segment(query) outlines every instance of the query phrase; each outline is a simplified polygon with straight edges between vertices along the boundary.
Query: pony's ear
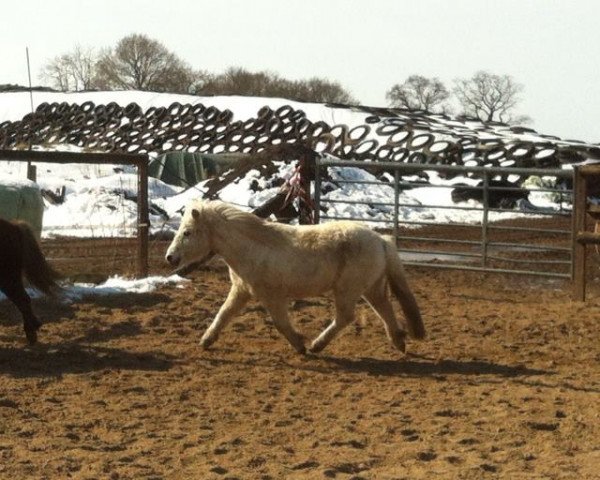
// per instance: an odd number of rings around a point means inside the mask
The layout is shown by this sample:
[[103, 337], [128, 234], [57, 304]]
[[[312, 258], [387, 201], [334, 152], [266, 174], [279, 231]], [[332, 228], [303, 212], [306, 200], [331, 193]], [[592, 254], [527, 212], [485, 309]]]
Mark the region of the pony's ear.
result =
[[198, 220], [200, 216], [200, 213], [198, 209], [192, 209], [191, 213], [194, 220]]

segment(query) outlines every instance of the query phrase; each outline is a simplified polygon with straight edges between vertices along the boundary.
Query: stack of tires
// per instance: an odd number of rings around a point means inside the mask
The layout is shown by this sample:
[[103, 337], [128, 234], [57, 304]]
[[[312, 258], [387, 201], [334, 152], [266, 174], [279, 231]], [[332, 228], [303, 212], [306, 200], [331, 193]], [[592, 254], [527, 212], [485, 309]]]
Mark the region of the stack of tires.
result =
[[[276, 109], [264, 105], [253, 117], [243, 120], [234, 118], [232, 111], [202, 104], [183, 104], [175, 102], [168, 107], [150, 107], [145, 111], [135, 102], [123, 107], [113, 102], [97, 105], [88, 101], [81, 104], [43, 103], [20, 121], [0, 123], [0, 148], [14, 149], [33, 145], [70, 144], [92, 151], [159, 154], [172, 151], [184, 151], [210, 154], [229, 153], [257, 153], [269, 145], [301, 142], [320, 152], [329, 153], [343, 159], [460, 165], [533, 167], [559, 167], [561, 162], [578, 161], [588, 156], [590, 147], [585, 145], [559, 148], [552, 138], [531, 134], [531, 130], [518, 131], [508, 125], [476, 122], [469, 119], [451, 119], [445, 115], [401, 109], [389, 109], [328, 104], [331, 108], [350, 108], [354, 111], [366, 114], [364, 123], [350, 128], [344, 124], [330, 125], [323, 121], [311, 122], [303, 111], [286, 104]], [[525, 142], [516, 140], [518, 133], [527, 133], [532, 139]]]

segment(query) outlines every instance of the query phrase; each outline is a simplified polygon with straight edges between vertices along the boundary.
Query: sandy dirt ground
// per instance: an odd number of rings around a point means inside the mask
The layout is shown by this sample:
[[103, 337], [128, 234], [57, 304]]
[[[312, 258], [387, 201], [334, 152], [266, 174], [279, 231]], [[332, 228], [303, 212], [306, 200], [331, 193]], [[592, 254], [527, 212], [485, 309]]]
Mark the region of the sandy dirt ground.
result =
[[[358, 319], [319, 356], [300, 356], [281, 338], [259, 304], [250, 304], [209, 352], [199, 348], [199, 339], [230, 287], [226, 270], [218, 265], [194, 272], [184, 287], [165, 287], [153, 293], [91, 299], [68, 305], [41, 298], [34, 307], [45, 322], [38, 347], [25, 347], [17, 309], [0, 301], [0, 479], [9, 479], [389, 479], [585, 479], [600, 478], [600, 288], [592, 283], [586, 304], [571, 301], [567, 283], [555, 280], [416, 268], [407, 269], [428, 329], [428, 339], [409, 343], [406, 357], [388, 345], [381, 323], [365, 304], [358, 305]], [[328, 323], [333, 312], [331, 299], [322, 297], [294, 304], [292, 313], [297, 328], [311, 339]]]

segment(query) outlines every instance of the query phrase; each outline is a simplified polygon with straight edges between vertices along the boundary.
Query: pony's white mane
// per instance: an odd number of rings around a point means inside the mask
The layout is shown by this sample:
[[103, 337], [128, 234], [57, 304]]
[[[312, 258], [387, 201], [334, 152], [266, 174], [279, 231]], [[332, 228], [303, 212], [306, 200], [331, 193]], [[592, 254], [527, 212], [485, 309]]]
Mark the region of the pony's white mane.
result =
[[250, 212], [246, 212], [226, 203], [219, 201], [212, 201], [208, 202], [203, 202], [201, 207], [205, 212], [209, 212], [220, 216], [226, 220], [255, 226], [261, 226], [267, 223], [264, 219], [258, 217]]
[[245, 236], [258, 240], [264, 245], [280, 245], [291, 240], [285, 232], [286, 226], [260, 218], [252, 213], [241, 210], [229, 204], [219, 201], [201, 201], [194, 204], [200, 211], [202, 216], [211, 224], [216, 224], [217, 222], [225, 220], [231, 233], [237, 232]]

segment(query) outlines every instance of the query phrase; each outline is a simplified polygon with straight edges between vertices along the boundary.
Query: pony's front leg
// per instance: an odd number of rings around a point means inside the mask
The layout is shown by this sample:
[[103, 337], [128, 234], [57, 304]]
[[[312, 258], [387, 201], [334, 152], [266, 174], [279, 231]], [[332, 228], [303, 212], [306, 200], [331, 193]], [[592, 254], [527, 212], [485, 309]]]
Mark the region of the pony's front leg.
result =
[[290, 323], [288, 315], [288, 306], [286, 300], [270, 300], [263, 303], [271, 315], [273, 322], [277, 330], [285, 337], [298, 353], [305, 354], [306, 350], [303, 337], [297, 333]]
[[221, 331], [229, 322], [243, 307], [247, 303], [252, 296], [249, 292], [234, 285], [231, 289], [227, 298], [219, 310], [213, 321], [202, 337], [200, 343], [203, 348], [208, 349], [217, 339]]

